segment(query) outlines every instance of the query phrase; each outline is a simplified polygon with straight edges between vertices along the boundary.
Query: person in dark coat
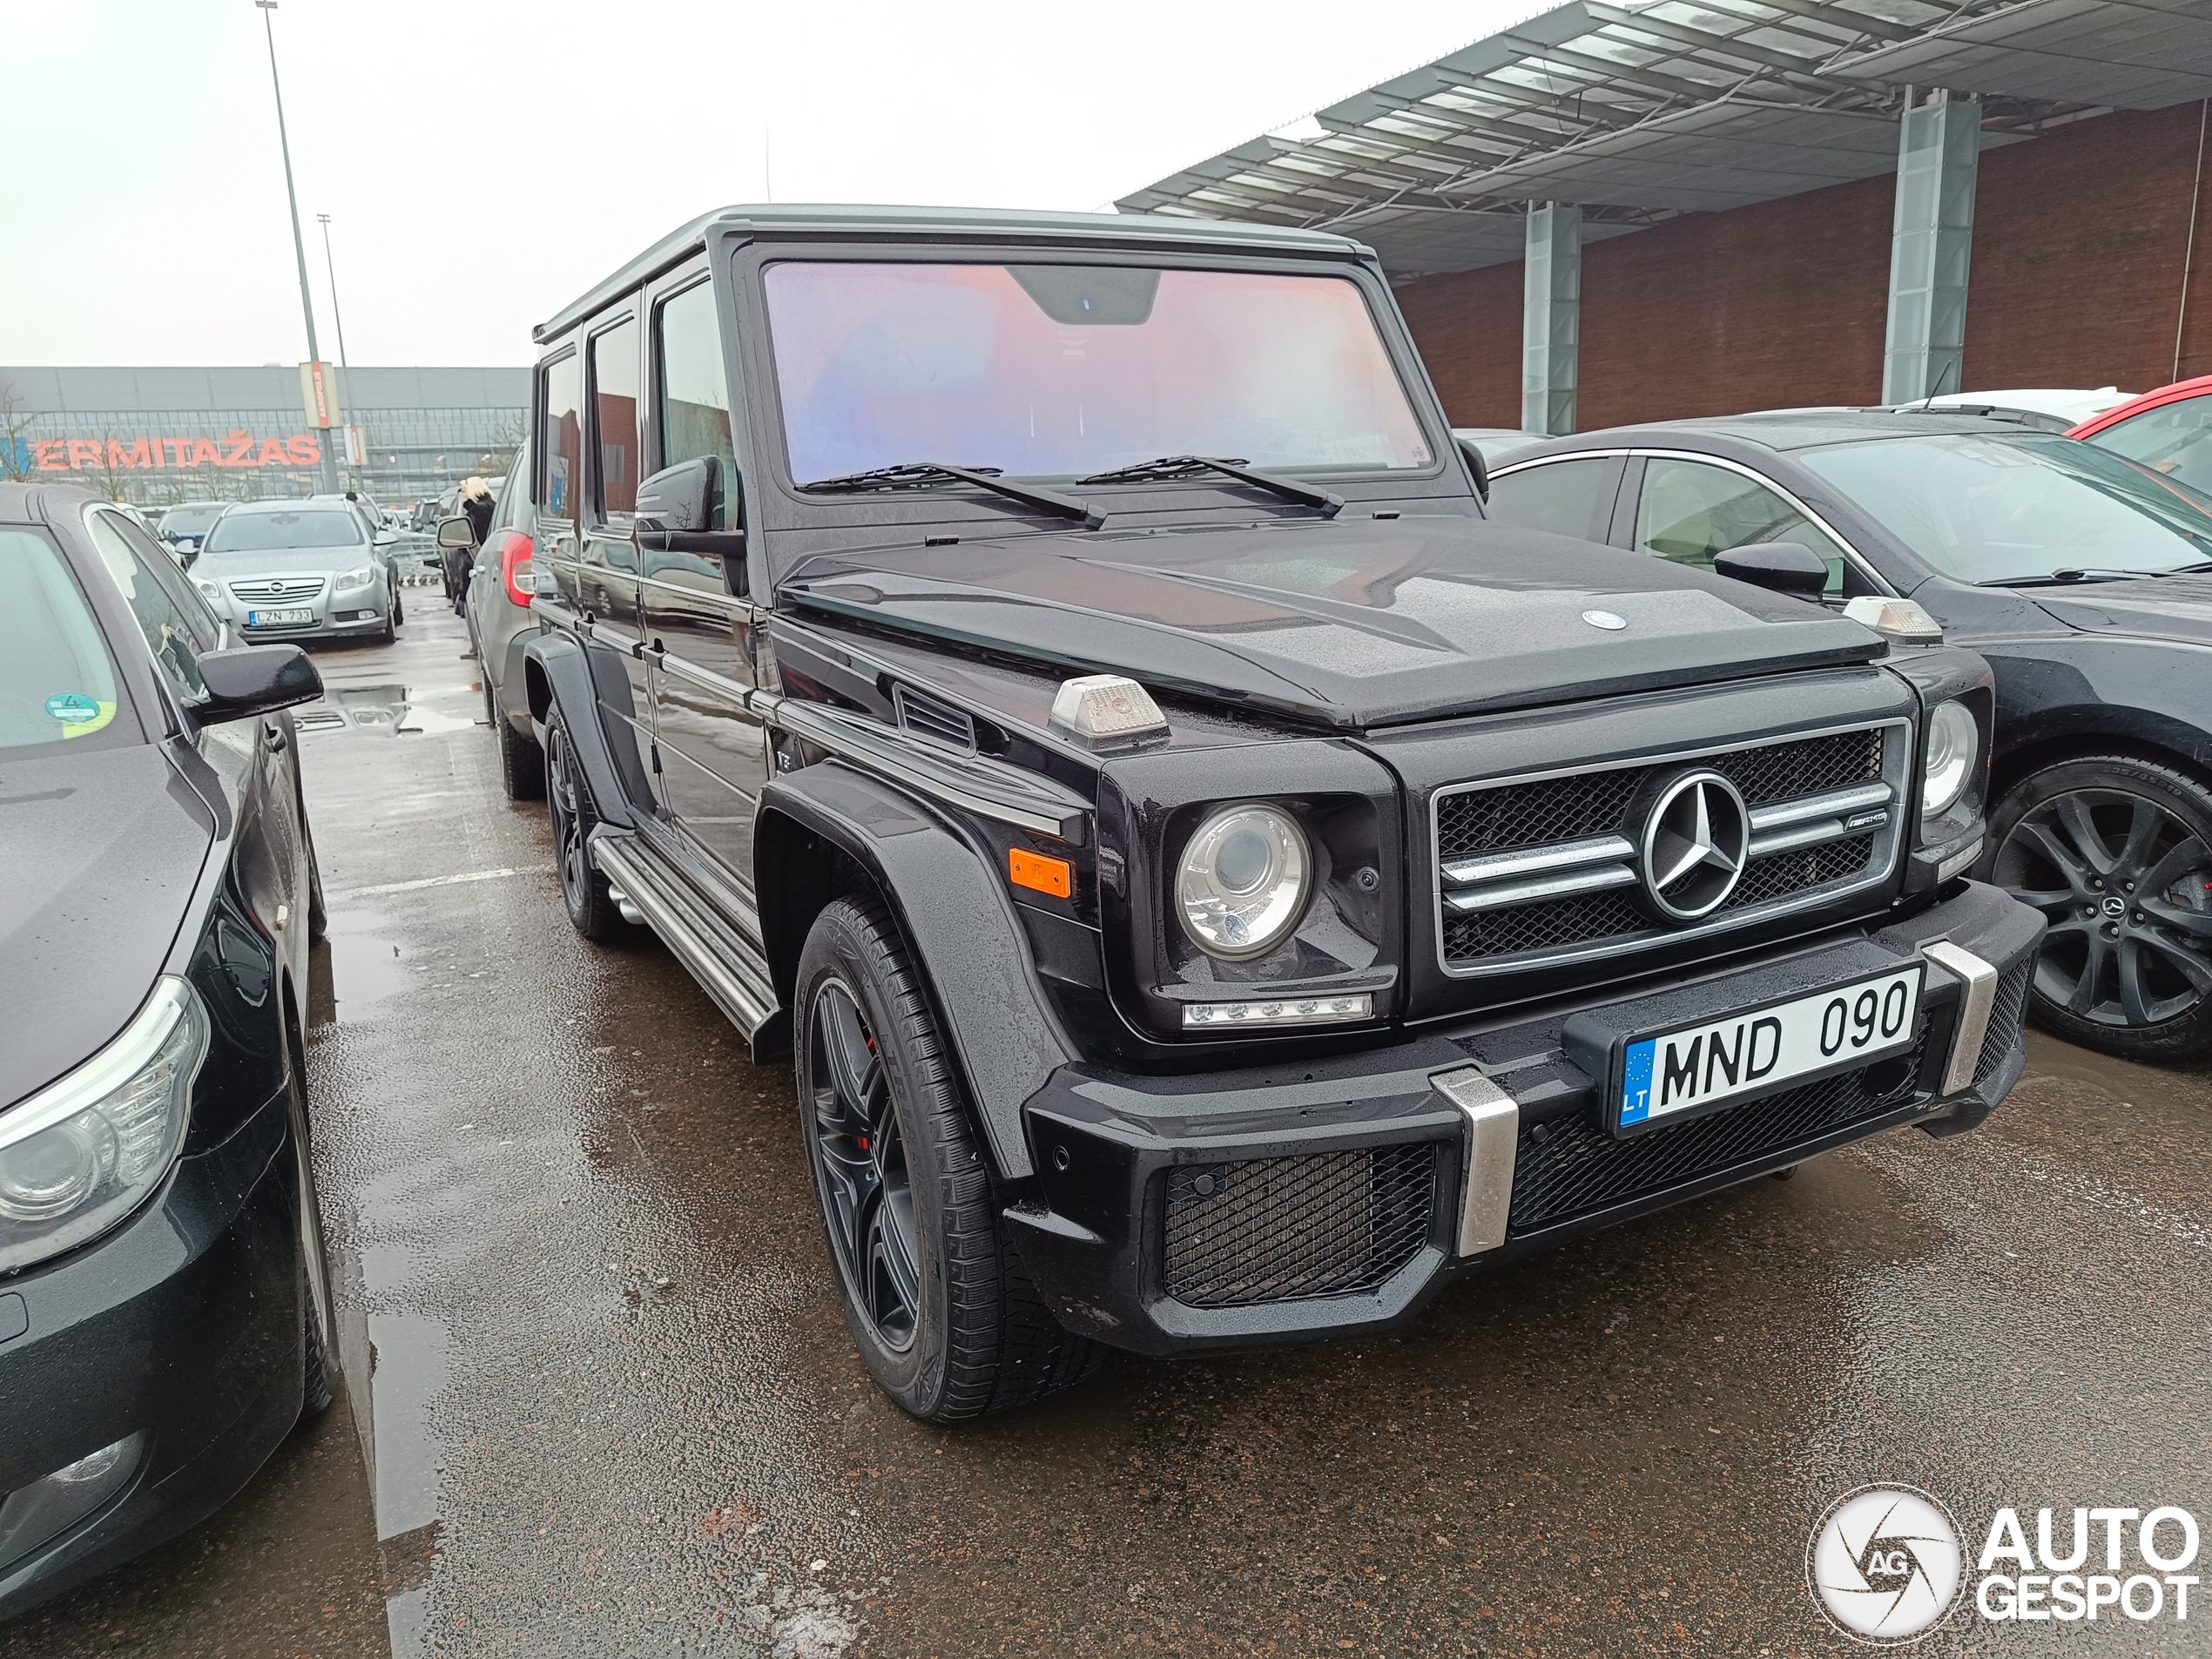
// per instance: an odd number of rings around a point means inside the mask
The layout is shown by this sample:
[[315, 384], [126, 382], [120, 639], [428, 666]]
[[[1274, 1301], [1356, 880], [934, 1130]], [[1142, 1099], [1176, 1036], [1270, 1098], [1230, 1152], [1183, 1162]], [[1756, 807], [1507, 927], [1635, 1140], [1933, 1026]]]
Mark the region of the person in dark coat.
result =
[[[461, 487], [461, 509], [470, 523], [475, 546], [481, 549], [487, 540], [496, 504], [484, 479], [473, 475], [464, 480]], [[469, 550], [447, 549], [444, 554], [445, 590], [457, 614], [465, 614], [467, 590], [475, 554]]]

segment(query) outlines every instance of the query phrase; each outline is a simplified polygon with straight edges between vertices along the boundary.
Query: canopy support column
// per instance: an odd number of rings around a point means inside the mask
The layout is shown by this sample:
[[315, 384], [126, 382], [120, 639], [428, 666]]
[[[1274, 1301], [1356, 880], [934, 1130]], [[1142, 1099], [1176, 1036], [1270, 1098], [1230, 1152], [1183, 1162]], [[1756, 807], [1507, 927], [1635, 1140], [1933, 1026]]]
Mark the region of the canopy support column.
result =
[[1937, 89], [1925, 98], [1908, 87], [1900, 130], [1882, 398], [1891, 405], [1962, 390], [1963, 349], [1981, 114], [1979, 98]]
[[1575, 431], [1578, 374], [1579, 317], [1582, 213], [1579, 204], [1532, 204], [1527, 219], [1524, 270], [1524, 326], [1521, 425], [1532, 435], [1560, 435]]

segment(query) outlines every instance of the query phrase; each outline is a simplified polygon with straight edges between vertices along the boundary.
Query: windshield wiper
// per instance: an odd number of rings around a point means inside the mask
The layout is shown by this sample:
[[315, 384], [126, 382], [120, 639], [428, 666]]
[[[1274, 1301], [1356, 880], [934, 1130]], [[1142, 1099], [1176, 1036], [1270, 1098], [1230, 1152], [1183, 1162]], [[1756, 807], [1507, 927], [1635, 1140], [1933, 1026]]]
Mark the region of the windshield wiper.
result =
[[1995, 578], [1976, 584], [1993, 587], [2033, 587], [2049, 585], [2067, 585], [2087, 582], [2111, 581], [2212, 571], [2212, 561], [2203, 561], [2186, 565], [2155, 570], [2114, 568], [2061, 568], [2047, 575]]
[[922, 487], [932, 483], [954, 481], [965, 482], [1082, 523], [1086, 529], [1097, 529], [1105, 523], [1105, 516], [1086, 501], [1041, 488], [1004, 480], [996, 468], [966, 468], [932, 462], [914, 462], [879, 468], [800, 484], [797, 488], [808, 492], [851, 492]]
[[1332, 517], [1346, 504], [1344, 498], [1332, 492], [1270, 474], [1248, 469], [1240, 459], [1210, 458], [1195, 455], [1178, 455], [1157, 458], [1089, 475], [1077, 481], [1083, 484], [1132, 483], [1185, 477], [1209, 469], [1269, 491], [1281, 497], [1318, 509], [1324, 516]]

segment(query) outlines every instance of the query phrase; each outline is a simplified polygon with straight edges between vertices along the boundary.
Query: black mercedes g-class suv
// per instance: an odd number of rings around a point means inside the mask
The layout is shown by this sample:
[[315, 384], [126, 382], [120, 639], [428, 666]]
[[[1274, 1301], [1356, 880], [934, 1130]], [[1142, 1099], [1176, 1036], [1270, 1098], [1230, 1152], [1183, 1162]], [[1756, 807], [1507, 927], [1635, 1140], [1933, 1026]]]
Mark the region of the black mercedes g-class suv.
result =
[[1457, 449], [1371, 252], [1335, 236], [1163, 219], [773, 206], [713, 213], [656, 245], [536, 331], [535, 620], [521, 664], [571, 921], [594, 939], [650, 924], [765, 1057], [786, 1052], [848, 1324], [873, 1375], [912, 1413], [944, 1421], [1022, 1402], [1083, 1375], [1103, 1344], [1157, 1353], [1366, 1332], [1402, 1320], [1452, 1276], [1910, 1122], [1940, 1135], [1978, 1125], [2015, 1081], [2040, 914], [1961, 876], [1980, 850], [1992, 682], [1973, 653], [1883, 634], [1786, 591], [1805, 574], [1775, 549], [1736, 562], [1749, 583], [1485, 520], [1480, 459]]

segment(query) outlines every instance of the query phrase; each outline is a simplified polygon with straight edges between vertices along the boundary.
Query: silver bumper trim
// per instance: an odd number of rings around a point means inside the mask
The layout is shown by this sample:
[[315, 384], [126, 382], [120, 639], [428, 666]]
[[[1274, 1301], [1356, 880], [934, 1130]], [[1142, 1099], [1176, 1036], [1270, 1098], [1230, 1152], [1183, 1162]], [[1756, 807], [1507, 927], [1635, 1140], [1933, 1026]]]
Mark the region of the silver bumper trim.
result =
[[1986, 1039], [1999, 977], [1995, 966], [1952, 943], [1943, 941], [1925, 946], [1924, 955], [1961, 979], [1965, 988], [1940, 1093], [1950, 1096], [1972, 1086]]
[[1466, 1257], [1501, 1247], [1507, 1240], [1518, 1143], [1519, 1116], [1518, 1103], [1477, 1069], [1470, 1066], [1432, 1077], [1432, 1084], [1467, 1116], [1468, 1130], [1456, 1254]]

